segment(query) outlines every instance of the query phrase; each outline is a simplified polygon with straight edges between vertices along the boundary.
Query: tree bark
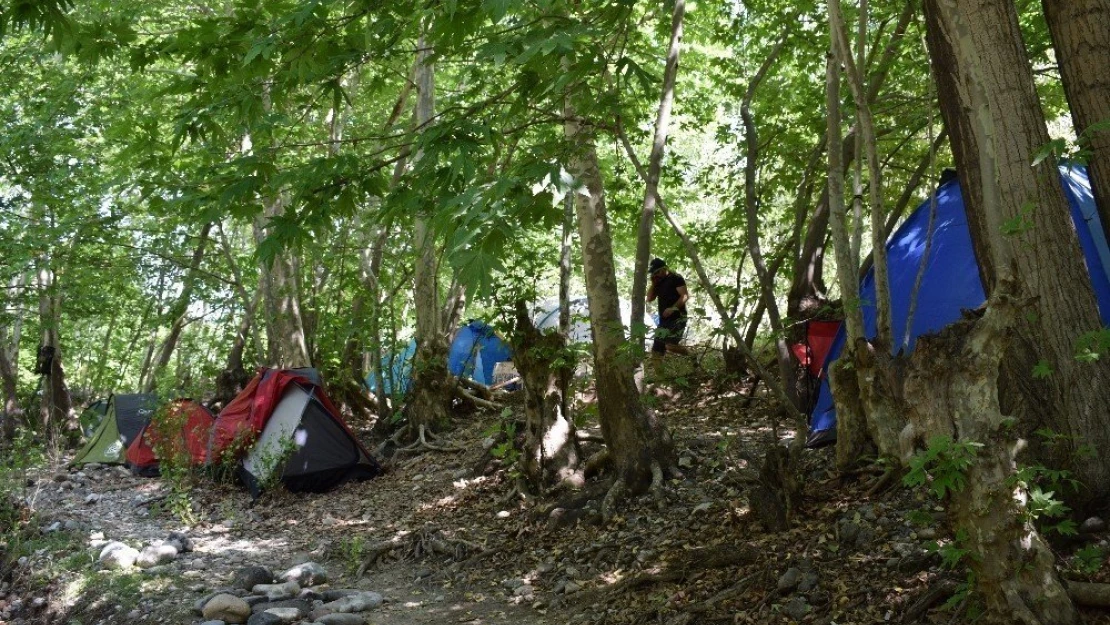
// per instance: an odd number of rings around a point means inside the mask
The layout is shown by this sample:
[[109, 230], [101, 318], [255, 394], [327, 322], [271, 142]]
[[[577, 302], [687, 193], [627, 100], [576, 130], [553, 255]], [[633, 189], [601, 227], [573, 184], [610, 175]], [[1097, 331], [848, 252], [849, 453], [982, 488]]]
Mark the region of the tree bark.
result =
[[80, 430], [72, 410], [72, 401], [65, 381], [59, 327], [61, 315], [60, 300], [53, 270], [44, 266], [39, 272], [38, 285], [40, 292], [39, 314], [42, 331], [39, 360], [39, 374], [43, 375], [42, 396], [40, 406], [40, 420], [48, 445], [59, 445], [72, 435], [75, 439]]
[[[415, 274], [416, 336], [417, 349], [412, 366], [412, 398], [407, 408], [409, 422], [415, 432], [432, 429], [446, 422], [451, 391], [447, 361], [448, 348], [447, 331], [443, 326], [444, 315], [439, 288], [439, 269], [435, 236], [426, 213], [430, 208], [416, 215], [414, 231], [417, 258]], [[422, 36], [418, 45], [416, 77], [417, 98], [416, 109], [416, 124], [419, 132], [433, 121], [435, 104], [434, 95], [434, 66], [430, 59], [432, 51]], [[419, 160], [424, 156], [418, 153], [415, 160]]]
[[964, 472], [966, 483], [948, 494], [949, 522], [973, 555], [966, 561], [976, 575], [974, 591], [983, 600], [987, 623], [1038, 625], [1061, 625], [1078, 622], [1077, 614], [1056, 573], [1054, 554], [1037, 533], [1025, 509], [1026, 493], [1014, 486], [1015, 452], [1020, 446], [1000, 407], [997, 380], [1012, 326], [1025, 314], [1026, 304], [1011, 297], [1012, 283], [1006, 282], [990, 299], [982, 318], [960, 322], [935, 335], [920, 338], [907, 367], [903, 404], [908, 423], [902, 434], [905, 455], [940, 438], [979, 445]]
[[[1110, 449], [1110, 425], [1105, 421], [1103, 408], [1110, 400], [1110, 361], [1081, 362], [1076, 359], [1080, 336], [1103, 327], [1055, 163], [1047, 162], [1031, 169], [1034, 153], [1050, 141], [1012, 3], [1001, 0], [928, 0], [925, 5], [928, 41], [942, 101], [951, 100], [941, 111], [951, 134], [970, 228], [989, 294], [1001, 280], [1013, 277], [1020, 295], [1031, 299], [1029, 310], [1018, 318], [1015, 338], [1005, 361], [1003, 382], [1020, 400], [1002, 408], [1016, 416], [1027, 432], [1044, 426], [1061, 435], [1060, 445], [1033, 447], [1032, 451], [1048, 466], [1070, 469], [1085, 487], [1071, 502], [1077, 505], [1103, 502], [1110, 493], [1110, 455], [1097, 453], [1085, 457], [1083, 449]], [[1032, 371], [1036, 363], [1046, 363], [1053, 371], [1047, 377], [1033, 380]]]
[[638, 232], [631, 299], [631, 326], [630, 339], [638, 360], [642, 359], [647, 327], [643, 325], [646, 307], [647, 273], [651, 252], [651, 244], [659, 182], [668, 134], [681, 47], [683, 23], [685, 12], [685, 0], [675, 0], [672, 17], [671, 36], [666, 59], [661, 97], [657, 115], [652, 146], [647, 165], [647, 179]]
[[1088, 135], [1090, 155], [1088, 160], [1090, 181], [1104, 232], [1110, 241], [1110, 128], [1104, 127], [1099, 131], [1093, 131], [1092, 125], [1110, 123], [1110, 53], [1110, 0], [1042, 0], [1044, 10], [1077, 136]]
[[745, 131], [746, 156], [745, 161], [745, 190], [746, 230], [748, 250], [753, 262], [762, 291], [762, 303], [765, 307], [774, 334], [778, 357], [779, 374], [791, 404], [796, 409], [800, 408], [792, 356], [785, 337], [779, 308], [774, 291], [774, 276], [769, 270], [764, 260], [759, 239], [759, 213], [760, 203], [757, 186], [757, 172], [759, 160], [758, 134], [751, 111], [751, 103], [756, 90], [777, 59], [786, 41], [785, 35], [778, 42], [767, 56], [749, 84], [741, 106], [741, 115]]
[[[529, 481], [540, 490], [563, 481], [580, 488], [584, 481], [580, 467], [582, 456], [571, 414], [566, 413], [563, 380], [574, 367], [566, 357], [567, 348], [565, 335], [553, 332], [543, 333], [535, 327], [530, 318], [526, 303], [521, 301], [516, 304], [516, 326], [514, 334], [513, 359], [524, 386], [527, 429], [525, 433], [522, 468]], [[564, 364], [552, 367], [552, 362]]]
[[3, 392], [3, 411], [0, 415], [0, 443], [13, 440], [18, 427], [25, 427], [23, 409], [18, 400], [18, 362], [24, 318], [24, 295], [20, 292], [25, 285], [26, 277], [24, 273], [20, 273], [10, 281], [11, 293], [17, 298], [16, 311], [10, 325], [0, 325], [0, 388]]
[[168, 312], [172, 320], [170, 331], [162, 344], [150, 375], [146, 381], [143, 392], [148, 393], [153, 393], [157, 386], [159, 378], [169, 363], [187, 320], [187, 311], [192, 299], [192, 294], [198, 278], [197, 274], [204, 257], [212, 224], [210, 221], [202, 227], [190, 264], [183, 279], [182, 290]]
[[676, 461], [670, 433], [659, 419], [642, 405], [634, 380], [632, 362], [623, 353], [627, 346], [621, 318], [611, 239], [605, 203], [604, 189], [595, 146], [594, 130], [577, 117], [569, 96], [566, 102], [564, 133], [571, 150], [569, 170], [575, 182], [574, 197], [583, 257], [584, 271], [592, 332], [595, 380], [601, 428], [618, 478], [612, 493], [614, 499], [622, 490], [633, 493], [642, 492], [653, 484], [661, 485], [662, 477], [675, 467]]

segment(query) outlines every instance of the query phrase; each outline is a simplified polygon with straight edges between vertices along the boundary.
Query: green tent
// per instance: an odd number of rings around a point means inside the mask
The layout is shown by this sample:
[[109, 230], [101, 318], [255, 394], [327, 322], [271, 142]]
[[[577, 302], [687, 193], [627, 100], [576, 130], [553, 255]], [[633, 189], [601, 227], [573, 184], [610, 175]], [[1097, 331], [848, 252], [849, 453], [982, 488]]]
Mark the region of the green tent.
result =
[[109, 398], [106, 413], [99, 426], [91, 436], [87, 444], [80, 450], [71, 464], [77, 466], [92, 463], [115, 464], [124, 464], [127, 448], [149, 422], [158, 403], [155, 395], [143, 394], [120, 395], [116, 394]]

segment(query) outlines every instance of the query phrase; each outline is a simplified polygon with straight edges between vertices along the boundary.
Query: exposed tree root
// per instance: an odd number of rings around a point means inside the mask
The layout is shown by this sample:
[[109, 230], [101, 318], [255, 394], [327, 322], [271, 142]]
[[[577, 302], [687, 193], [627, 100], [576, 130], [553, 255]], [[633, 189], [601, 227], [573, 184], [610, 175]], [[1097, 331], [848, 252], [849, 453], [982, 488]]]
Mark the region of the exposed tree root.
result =
[[[464, 447], [450, 445], [434, 444], [427, 439], [435, 437], [431, 431], [427, 429], [425, 425], [420, 425], [418, 428], [417, 440], [408, 446], [399, 449], [397, 453], [412, 453], [424, 450], [444, 452], [459, 452], [466, 451]], [[406, 425], [406, 430], [410, 427]]]
[[624, 481], [618, 477], [613, 482], [602, 501], [601, 512], [603, 521], [607, 522], [612, 518], [616, 511], [617, 505], [627, 489], [627, 486]]
[[652, 481], [649, 489], [655, 502], [657, 509], [663, 511], [666, 506], [666, 497], [663, 490], [664, 478], [664, 473], [661, 465], [657, 462], [653, 462], [651, 467], [652, 475]]
[[390, 540], [371, 545], [365, 554], [357, 572], [357, 577], [361, 578], [368, 570], [384, 558], [390, 556], [405, 560], [414, 560], [434, 556], [443, 556], [455, 560], [462, 560], [474, 554], [486, 551], [484, 546], [464, 539], [447, 537], [437, 528], [425, 528], [419, 531], [400, 535]]
[[892, 468], [888, 468], [885, 472], [876, 479], [865, 494], [866, 497], [871, 497], [884, 492], [897, 483], [901, 473], [898, 469]]
[[592, 456], [586, 462], [584, 470], [584, 476], [588, 479], [599, 474], [611, 464], [611, 458], [607, 447]]
[[695, 549], [681, 554], [678, 559], [668, 564], [661, 572], [645, 573], [625, 578], [596, 592], [612, 596], [628, 591], [662, 583], [684, 582], [703, 574], [707, 571], [752, 563], [758, 558], [759, 550], [748, 545], [724, 545]]

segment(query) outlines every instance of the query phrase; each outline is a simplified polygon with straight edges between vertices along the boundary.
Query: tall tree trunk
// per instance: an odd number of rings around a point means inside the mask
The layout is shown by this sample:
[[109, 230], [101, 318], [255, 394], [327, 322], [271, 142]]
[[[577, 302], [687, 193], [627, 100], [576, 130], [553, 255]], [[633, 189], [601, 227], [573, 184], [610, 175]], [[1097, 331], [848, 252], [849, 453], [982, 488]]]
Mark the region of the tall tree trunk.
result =
[[575, 182], [574, 191], [593, 341], [594, 370], [600, 423], [617, 478], [606, 500], [606, 515], [611, 511], [613, 503], [627, 491], [634, 493], [661, 486], [664, 476], [675, 468], [675, 455], [670, 434], [662, 422], [642, 405], [634, 380], [632, 364], [623, 354], [626, 342], [620, 311], [611, 238], [606, 210], [604, 191], [592, 127], [585, 124], [577, 116], [570, 98], [581, 94], [573, 94], [566, 99], [564, 132], [571, 151], [569, 170]]
[[638, 360], [642, 360], [646, 329], [643, 323], [646, 306], [647, 273], [651, 252], [651, 244], [659, 182], [668, 134], [681, 47], [682, 34], [685, 11], [685, 0], [675, 0], [672, 17], [671, 36], [666, 59], [661, 97], [657, 115], [652, 146], [647, 165], [647, 179], [638, 232], [631, 301], [631, 341]]
[[745, 131], [746, 156], [745, 161], [745, 202], [748, 251], [753, 261], [762, 292], [762, 302], [767, 312], [776, 343], [780, 378], [794, 409], [800, 408], [792, 356], [785, 337], [779, 308], [774, 291], [774, 275], [769, 270], [764, 260], [760, 243], [760, 203], [757, 186], [757, 172], [759, 161], [759, 147], [757, 131], [751, 111], [751, 103], [756, 90], [777, 59], [786, 41], [784, 35], [765, 58], [755, 76], [751, 79], [741, 106], [741, 115]]
[[0, 443], [13, 440], [18, 427], [26, 427], [23, 410], [18, 398], [18, 363], [24, 318], [24, 295], [22, 291], [26, 281], [26, 274], [21, 272], [10, 281], [10, 292], [16, 299], [16, 310], [10, 325], [0, 325], [0, 388], [3, 392], [3, 411], [0, 415]]
[[[1090, 181], [1104, 232], [1110, 240], [1110, 128], [1104, 126], [1110, 121], [1110, 0], [1042, 0], [1044, 10], [1077, 136], [1087, 136], [1091, 153], [1088, 161]], [[1102, 130], [1093, 130], [1092, 125], [1103, 123]]]
[[[412, 366], [412, 397], [406, 409], [409, 421], [414, 433], [423, 441], [425, 432], [446, 422], [451, 391], [447, 361], [448, 348], [447, 333], [444, 327], [444, 308], [441, 301], [436, 238], [427, 214], [431, 207], [427, 207], [415, 217], [414, 238], [417, 257], [415, 274], [416, 336], [417, 349]], [[416, 123], [418, 132], [424, 131], [433, 120], [435, 104], [434, 93], [435, 84], [434, 67], [431, 59], [432, 51], [422, 36], [418, 44], [416, 78], [418, 97], [416, 105]], [[423, 158], [423, 154], [416, 154], [416, 160]]]
[[[312, 366], [306, 337], [299, 284], [299, 261], [293, 249], [283, 249], [278, 251], [270, 261], [262, 260], [260, 278], [264, 285], [264, 302], [268, 321], [266, 325], [269, 365], [280, 368], [296, 368]], [[279, 196], [265, 200], [263, 213], [255, 222], [255, 242], [260, 245], [267, 236], [266, 231], [272, 219], [281, 215], [285, 209], [285, 201]]]
[[59, 327], [61, 313], [55, 275], [51, 268], [45, 267], [39, 271], [38, 284], [40, 291], [39, 313], [42, 330], [39, 359], [39, 372], [43, 377], [40, 419], [47, 442], [52, 446], [64, 444], [66, 438], [75, 437], [80, 431], [72, 410], [72, 401], [65, 381]]
[[246, 346], [251, 335], [256, 311], [262, 295], [259, 289], [252, 301], [248, 301], [243, 311], [243, 315], [229, 351], [226, 364], [222, 371], [217, 375], [215, 395], [213, 402], [224, 406], [233, 399], [249, 382], [251, 377], [244, 365], [244, 357]]
[[[808, 224], [800, 253], [795, 258], [792, 284], [788, 293], [787, 316], [794, 319], [805, 317], [825, 303], [825, 286], [823, 280], [823, 265], [825, 244], [829, 230], [830, 207], [827, 186], [822, 192]], [[901, 47], [905, 32], [916, 14], [916, 0], [907, 0], [897, 24], [888, 41], [867, 82], [868, 102], [876, 102]], [[858, 126], [851, 131], [843, 142], [841, 161], [844, 173], [848, 172], [854, 160], [860, 157], [855, 152], [855, 136], [859, 134]]]
[[143, 392], [148, 393], [153, 393], [157, 386], [159, 378], [169, 363], [187, 321], [187, 313], [198, 277], [198, 273], [204, 256], [212, 223], [208, 222], [202, 228], [190, 264], [183, 279], [182, 290], [168, 312], [172, 321], [170, 331], [162, 344], [150, 375], [146, 381]]
[[[1017, 416], [1027, 432], [1044, 426], [1061, 435], [1060, 444], [1032, 449], [1047, 466], [1070, 469], [1085, 486], [1072, 503], [1102, 503], [1110, 493], [1110, 454], [1083, 455], [1083, 449], [1110, 449], [1110, 426], [1104, 417], [1104, 407], [1110, 400], [1110, 362], [1104, 360], [1088, 363], [1076, 359], [1082, 334], [1102, 328], [1096, 301], [1055, 163], [1047, 162], [1031, 169], [1034, 153], [1050, 141], [1012, 2], [1001, 0], [971, 0], [957, 4], [950, 0], [928, 0], [925, 5], [928, 41], [942, 101], [953, 101], [941, 110], [951, 134], [971, 232], [989, 294], [1002, 279], [1013, 278], [1020, 296], [1032, 300], [1028, 311], [1018, 318], [1015, 338], [1005, 360], [1003, 382], [1019, 400], [1002, 409]], [[1044, 363], [1053, 370], [1046, 378], [1032, 379], [1035, 364]], [[1004, 234], [1004, 223], [1016, 226]]]

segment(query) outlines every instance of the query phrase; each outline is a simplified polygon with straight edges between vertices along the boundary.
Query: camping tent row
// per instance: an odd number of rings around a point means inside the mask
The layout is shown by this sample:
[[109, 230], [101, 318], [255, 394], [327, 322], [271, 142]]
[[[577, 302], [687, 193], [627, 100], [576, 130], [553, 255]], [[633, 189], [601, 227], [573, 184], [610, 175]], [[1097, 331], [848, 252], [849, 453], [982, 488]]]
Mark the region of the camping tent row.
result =
[[[912, 351], [918, 337], [937, 332], [961, 318], [962, 311], [980, 307], [986, 300], [973, 247], [958, 178], [941, 183], [935, 195], [935, 218], [930, 229], [933, 201], [925, 201], [891, 237], [887, 244], [893, 334], [896, 338], [905, 336], [907, 323], [911, 326], [905, 352]], [[1059, 171], [1103, 323], [1110, 325], [1110, 253], [1091, 191], [1086, 169], [1079, 166], [1062, 166]], [[836, 441], [836, 412], [827, 377], [828, 368], [840, 356], [846, 341], [846, 331], [842, 326], [828, 347], [821, 372], [822, 378], [815, 406], [811, 414], [807, 445], [816, 448]], [[862, 304], [866, 337], [873, 338], [876, 332], [874, 271], [868, 271], [861, 282], [859, 300]], [[915, 283], [927, 247], [928, 252], [913, 319], [908, 320]], [[813, 326], [813, 331], [827, 333], [827, 326]], [[901, 349], [901, 341], [895, 341], [891, 351]], [[815, 354], [825, 347], [819, 342]]]
[[[481, 384], [490, 385], [494, 383], [494, 370], [497, 364], [512, 360], [511, 347], [487, 324], [478, 320], [471, 320], [458, 328], [451, 342], [448, 357], [448, 369], [452, 375], [468, 378]], [[387, 394], [392, 394], [395, 387], [403, 393], [411, 388], [412, 363], [417, 345], [413, 338], [402, 351], [386, 355], [381, 362], [381, 370], [385, 373], [382, 386]], [[567, 337], [569, 342], [585, 344], [592, 342], [588, 303], [586, 297], [579, 297], [569, 301], [571, 324]], [[558, 328], [560, 307], [558, 301], [549, 301], [540, 304], [533, 312], [533, 322], [539, 330], [552, 330]], [[623, 324], [627, 328], [631, 317], [631, 307], [627, 301], [620, 301], [620, 310]], [[372, 375], [367, 377], [366, 384], [371, 391], [376, 391], [377, 385]], [[648, 328], [656, 326], [653, 317], [645, 314], [643, 322]]]
[[266, 487], [279, 480], [293, 492], [323, 492], [348, 481], [368, 479], [380, 473], [380, 467], [354, 435], [324, 392], [318, 373], [312, 369], [283, 370], [263, 369], [216, 417], [193, 400], [177, 400], [167, 407], [164, 418], [152, 420], [157, 403], [151, 395], [112, 395], [106, 416], [94, 435], [73, 461], [74, 466], [92, 463], [129, 464], [138, 474], [157, 475], [160, 451], [196, 467], [230, 466], [255, 497]]

